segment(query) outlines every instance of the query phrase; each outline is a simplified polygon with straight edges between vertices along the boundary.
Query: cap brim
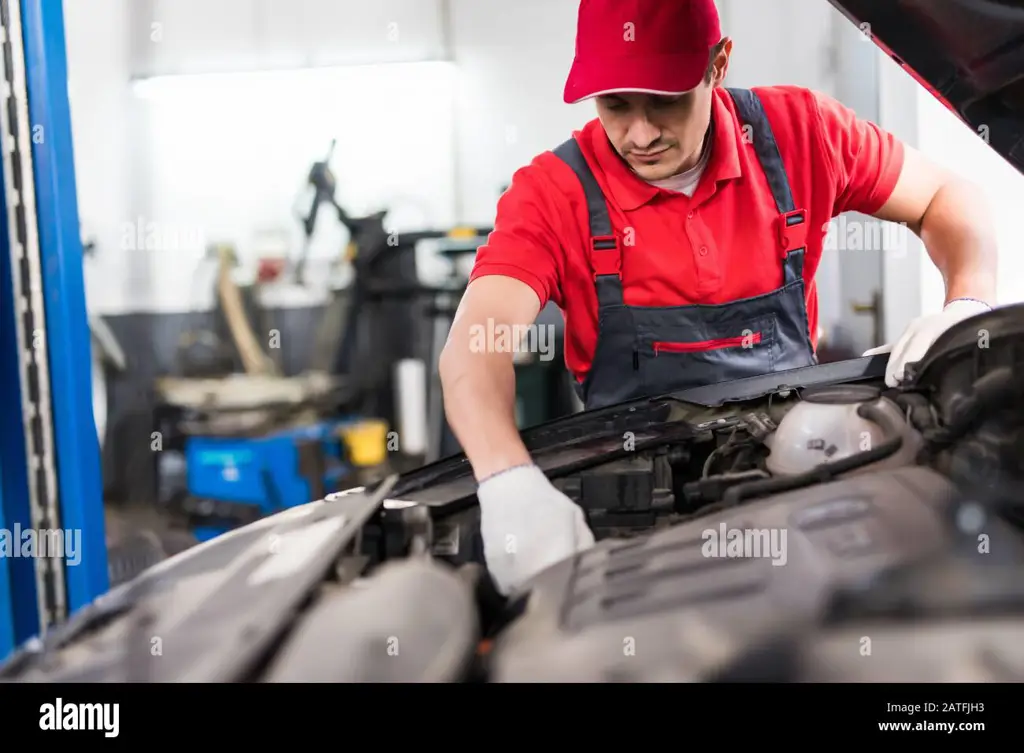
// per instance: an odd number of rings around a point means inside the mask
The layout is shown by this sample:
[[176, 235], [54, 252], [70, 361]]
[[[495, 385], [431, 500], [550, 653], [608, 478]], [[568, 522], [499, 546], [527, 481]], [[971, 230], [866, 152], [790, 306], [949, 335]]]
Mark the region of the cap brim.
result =
[[704, 78], [708, 65], [708, 54], [704, 52], [655, 55], [639, 58], [629, 58], [590, 60], [575, 59], [566, 82], [563, 98], [566, 104], [574, 104], [590, 98], [615, 93], [642, 93], [666, 96], [677, 96], [695, 89]]

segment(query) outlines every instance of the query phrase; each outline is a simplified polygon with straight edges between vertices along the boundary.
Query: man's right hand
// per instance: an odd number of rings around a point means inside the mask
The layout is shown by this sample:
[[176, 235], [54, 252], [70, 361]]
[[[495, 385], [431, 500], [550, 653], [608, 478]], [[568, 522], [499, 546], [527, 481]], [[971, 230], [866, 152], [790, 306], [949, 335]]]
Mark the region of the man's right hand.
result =
[[507, 327], [514, 331], [535, 321], [542, 301], [530, 286], [512, 277], [489, 275], [472, 281], [462, 299], [439, 364], [448, 422], [462, 447], [480, 485], [477, 494], [481, 509], [481, 527], [488, 568], [499, 589], [507, 595], [545, 567], [595, 543], [581, 509], [553, 486], [541, 470], [535, 466], [521, 436], [515, 419], [516, 391], [513, 353], [509, 343], [486, 342], [486, 334]]
[[554, 487], [542, 471], [535, 465], [523, 465], [500, 472], [480, 482], [477, 494], [481, 511], [481, 530], [487, 567], [500, 591], [506, 595], [519, 588], [522, 584], [547, 567], [594, 545], [595, 541], [581, 508]]

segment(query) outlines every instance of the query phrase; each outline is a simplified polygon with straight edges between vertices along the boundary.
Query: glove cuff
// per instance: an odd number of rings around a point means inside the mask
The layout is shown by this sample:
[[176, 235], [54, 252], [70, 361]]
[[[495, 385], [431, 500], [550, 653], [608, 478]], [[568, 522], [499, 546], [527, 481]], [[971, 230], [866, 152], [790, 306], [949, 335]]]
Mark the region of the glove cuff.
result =
[[516, 465], [494, 473], [482, 479], [478, 483], [478, 489], [487, 482], [498, 477], [512, 472], [535, 468], [538, 467], [533, 463], [525, 463]]
[[985, 301], [979, 299], [968, 297], [960, 297], [952, 300], [947, 303], [944, 308], [948, 308], [954, 304], [960, 302], [970, 302], [984, 307], [990, 311], [994, 308]]

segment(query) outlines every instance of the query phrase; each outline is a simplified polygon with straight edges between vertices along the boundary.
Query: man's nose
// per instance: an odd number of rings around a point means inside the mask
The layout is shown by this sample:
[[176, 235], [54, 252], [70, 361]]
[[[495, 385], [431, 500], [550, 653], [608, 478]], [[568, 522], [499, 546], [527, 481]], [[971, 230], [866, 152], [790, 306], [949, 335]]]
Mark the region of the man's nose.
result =
[[638, 117], [633, 121], [627, 133], [627, 140], [639, 149], [646, 149], [660, 137], [660, 129], [654, 125], [645, 117]]

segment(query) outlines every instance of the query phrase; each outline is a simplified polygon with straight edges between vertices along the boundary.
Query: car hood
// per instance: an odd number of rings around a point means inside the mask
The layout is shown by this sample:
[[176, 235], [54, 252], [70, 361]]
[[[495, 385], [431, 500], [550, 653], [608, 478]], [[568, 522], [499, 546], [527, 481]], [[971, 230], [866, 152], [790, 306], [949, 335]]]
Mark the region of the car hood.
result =
[[988, 142], [991, 147], [1020, 171], [1024, 172], [1024, 4], [1019, 0], [828, 0], [942, 103]]

